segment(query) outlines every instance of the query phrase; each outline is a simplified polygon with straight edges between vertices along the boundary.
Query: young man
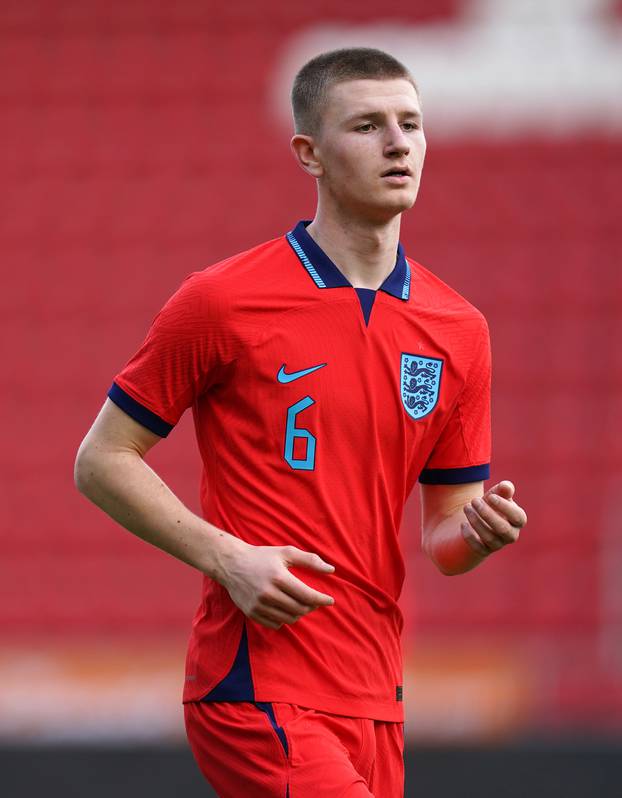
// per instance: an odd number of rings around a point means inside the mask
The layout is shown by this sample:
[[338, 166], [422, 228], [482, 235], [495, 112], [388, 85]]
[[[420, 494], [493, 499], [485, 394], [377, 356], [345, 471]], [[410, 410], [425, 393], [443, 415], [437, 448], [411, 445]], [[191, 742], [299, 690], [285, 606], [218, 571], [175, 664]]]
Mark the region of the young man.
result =
[[[456, 574], [472, 569], [495, 551], [516, 540], [527, 516], [513, 500], [514, 487], [506, 480], [483, 492], [490, 456], [489, 411], [490, 356], [487, 327], [481, 313], [420, 265], [406, 258], [399, 242], [400, 215], [415, 203], [426, 149], [417, 86], [408, 71], [391, 56], [376, 50], [356, 49], [330, 52], [311, 60], [296, 77], [292, 97], [296, 129], [291, 145], [300, 166], [317, 181], [318, 205], [313, 222], [300, 222], [291, 232], [189, 277], [156, 317], [143, 346], [115, 379], [106, 402], [78, 452], [75, 477], [80, 490], [130, 531], [204, 573], [204, 597], [195, 617], [188, 655], [184, 698], [188, 736], [199, 766], [220, 797], [395, 797], [403, 795], [402, 619], [397, 603], [405, 573], [398, 537], [404, 504], [417, 479], [421, 482], [424, 550], [443, 573]], [[186, 509], [142, 459], [150, 448], [170, 431], [187, 407], [192, 407], [204, 468], [201, 491], [203, 519]]]

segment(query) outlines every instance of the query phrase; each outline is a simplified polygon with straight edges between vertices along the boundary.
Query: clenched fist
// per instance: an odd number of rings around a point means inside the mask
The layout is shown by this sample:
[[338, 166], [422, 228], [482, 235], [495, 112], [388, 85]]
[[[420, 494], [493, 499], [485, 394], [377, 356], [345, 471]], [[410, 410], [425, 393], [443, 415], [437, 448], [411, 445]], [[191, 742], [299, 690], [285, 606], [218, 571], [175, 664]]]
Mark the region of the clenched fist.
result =
[[520, 531], [527, 523], [527, 514], [513, 499], [515, 488], [512, 482], [504, 480], [490, 488], [482, 498], [475, 498], [463, 508], [468, 521], [461, 524], [462, 535], [470, 547], [480, 555], [485, 556], [519, 539]]

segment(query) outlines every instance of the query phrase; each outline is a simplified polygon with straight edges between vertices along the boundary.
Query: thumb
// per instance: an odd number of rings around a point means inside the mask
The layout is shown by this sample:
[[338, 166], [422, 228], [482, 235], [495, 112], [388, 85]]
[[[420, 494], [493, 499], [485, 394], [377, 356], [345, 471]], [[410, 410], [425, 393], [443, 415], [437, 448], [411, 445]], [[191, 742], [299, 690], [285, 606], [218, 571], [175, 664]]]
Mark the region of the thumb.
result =
[[506, 499], [511, 500], [515, 492], [515, 486], [511, 481], [507, 480], [503, 480], [492, 487], [488, 492], [489, 494], [492, 493], [496, 494]]
[[293, 546], [287, 546], [284, 550], [285, 560], [288, 565], [296, 565], [305, 567], [314, 570], [324, 572], [334, 572], [334, 566], [326, 562], [317, 554], [303, 551]]

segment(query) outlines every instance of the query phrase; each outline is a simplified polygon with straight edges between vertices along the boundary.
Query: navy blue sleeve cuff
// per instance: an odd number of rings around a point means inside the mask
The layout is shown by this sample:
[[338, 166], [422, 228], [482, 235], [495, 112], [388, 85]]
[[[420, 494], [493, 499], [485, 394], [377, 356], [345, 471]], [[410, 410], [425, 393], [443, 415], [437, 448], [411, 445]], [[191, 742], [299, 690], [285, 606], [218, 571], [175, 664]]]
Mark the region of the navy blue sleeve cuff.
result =
[[419, 482], [423, 484], [459, 484], [487, 480], [490, 475], [490, 463], [481, 465], [459, 468], [435, 469], [424, 469], [419, 476]]
[[146, 428], [163, 438], [167, 436], [174, 426], [166, 422], [154, 413], [142, 405], [120, 388], [114, 381], [108, 392], [108, 397], [129, 416]]

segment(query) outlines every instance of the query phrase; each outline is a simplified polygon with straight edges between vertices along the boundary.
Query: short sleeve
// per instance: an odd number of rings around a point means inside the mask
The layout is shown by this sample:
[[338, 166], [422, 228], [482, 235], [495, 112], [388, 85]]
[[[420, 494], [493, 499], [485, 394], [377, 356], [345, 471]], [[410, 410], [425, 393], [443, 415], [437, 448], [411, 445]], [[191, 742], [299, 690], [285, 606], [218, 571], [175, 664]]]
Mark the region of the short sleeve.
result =
[[490, 477], [491, 436], [490, 407], [491, 365], [490, 341], [487, 324], [482, 316], [482, 324], [473, 344], [473, 356], [463, 388], [418, 480], [424, 484], [457, 484], [484, 480]]
[[204, 271], [189, 276], [156, 316], [141, 347], [115, 378], [108, 394], [109, 398], [136, 421], [162, 437], [166, 437], [181, 416], [214, 381], [226, 354], [223, 350], [221, 314], [217, 302], [211, 298]]

